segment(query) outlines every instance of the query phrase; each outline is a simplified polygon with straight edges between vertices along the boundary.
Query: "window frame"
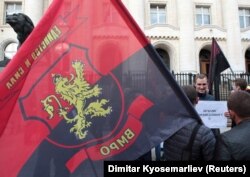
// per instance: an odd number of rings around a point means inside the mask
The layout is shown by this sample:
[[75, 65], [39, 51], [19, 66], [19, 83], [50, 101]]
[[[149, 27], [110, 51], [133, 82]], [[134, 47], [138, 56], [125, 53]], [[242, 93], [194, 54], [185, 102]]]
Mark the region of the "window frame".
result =
[[[212, 18], [211, 11], [211, 5], [195, 5], [195, 24], [196, 26], [200, 26], [211, 25]], [[209, 20], [208, 23], [205, 23], [205, 16], [206, 16], [210, 17], [207, 19]], [[196, 16], [200, 15], [201, 19], [201, 23], [198, 23], [198, 17]], [[198, 13], [198, 9], [201, 9], [201, 13]], [[204, 12], [206, 9], [208, 12], [209, 13]]]
[[[240, 28], [242, 29], [249, 28], [250, 26], [250, 7], [246, 8], [248, 7], [239, 7], [239, 18]], [[243, 25], [241, 22], [241, 16], [243, 19]], [[246, 14], [246, 11], [249, 11], [249, 14]], [[247, 17], [249, 21], [247, 26], [247, 23]], [[241, 9], [243, 12], [242, 16], [241, 14]]]
[[[167, 24], [167, 4], [165, 3], [150, 3], [149, 7], [150, 13], [149, 11], [150, 16], [149, 21], [150, 21], [150, 25], [156, 25], [163, 24]], [[154, 23], [153, 24], [152, 15], [154, 12], [156, 17], [156, 22]], [[156, 7], [156, 11], [153, 11], [153, 7], [155, 6]], [[163, 18], [163, 21], [160, 19]]]

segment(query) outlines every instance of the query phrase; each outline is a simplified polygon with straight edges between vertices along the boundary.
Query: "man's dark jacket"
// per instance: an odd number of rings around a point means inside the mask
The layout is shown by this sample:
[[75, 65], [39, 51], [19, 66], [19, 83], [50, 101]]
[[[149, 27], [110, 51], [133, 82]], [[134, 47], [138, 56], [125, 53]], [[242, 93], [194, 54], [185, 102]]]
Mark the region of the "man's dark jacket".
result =
[[[189, 142], [192, 132], [197, 124], [199, 124], [197, 122], [193, 122], [178, 130], [175, 134], [165, 141], [164, 142], [164, 151], [163, 160], [168, 161], [183, 161], [182, 156], [183, 152], [185, 148]], [[214, 151], [216, 140], [213, 133], [209, 128], [204, 125], [201, 125], [198, 130], [197, 134], [195, 136], [191, 154], [191, 159], [188, 160], [201, 160], [208, 161], [213, 159]]]
[[222, 134], [218, 142], [216, 149], [215, 156], [215, 160], [226, 160], [224, 161], [233, 160], [250, 160], [250, 119], [248, 119], [241, 122], [230, 130]]

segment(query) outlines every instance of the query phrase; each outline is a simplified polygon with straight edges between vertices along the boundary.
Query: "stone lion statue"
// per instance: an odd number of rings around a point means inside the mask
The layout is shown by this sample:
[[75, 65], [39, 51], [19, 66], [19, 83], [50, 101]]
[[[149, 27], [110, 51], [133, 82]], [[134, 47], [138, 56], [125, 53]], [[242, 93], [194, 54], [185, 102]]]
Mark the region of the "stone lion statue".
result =
[[[10, 25], [17, 34], [17, 38], [18, 42], [19, 42], [18, 47], [19, 48], [30, 34], [32, 31], [34, 27], [34, 25], [31, 19], [26, 15], [22, 13], [14, 13], [16, 14], [7, 15], [6, 18], [6, 23]], [[3, 67], [7, 65], [10, 60], [10, 59], [6, 57], [5, 56], [3, 61], [0, 61], [0, 66]]]
[[7, 15], [6, 18], [6, 23], [8, 23], [13, 29], [17, 34], [17, 38], [19, 42], [19, 47], [20, 47], [32, 31], [34, 27], [34, 25], [31, 19], [26, 15], [22, 13], [15, 13], [17, 14]]

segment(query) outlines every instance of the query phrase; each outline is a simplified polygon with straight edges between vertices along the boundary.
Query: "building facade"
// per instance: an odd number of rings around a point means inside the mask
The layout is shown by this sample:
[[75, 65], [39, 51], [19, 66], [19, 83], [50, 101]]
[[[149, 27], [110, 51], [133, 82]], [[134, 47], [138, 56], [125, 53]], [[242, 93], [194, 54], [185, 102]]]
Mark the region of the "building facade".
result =
[[[135, 0], [122, 0], [129, 11], [147, 37], [162, 57], [168, 68], [176, 73], [208, 73], [212, 39], [214, 36], [228, 60], [234, 72], [239, 72], [250, 73], [250, 0]], [[0, 61], [7, 54], [12, 52], [7, 46], [14, 41], [16, 35], [10, 27], [3, 22], [6, 14], [20, 11], [28, 15], [36, 25], [52, 0], [0, 0], [0, 7], [1, 11], [0, 18]]]

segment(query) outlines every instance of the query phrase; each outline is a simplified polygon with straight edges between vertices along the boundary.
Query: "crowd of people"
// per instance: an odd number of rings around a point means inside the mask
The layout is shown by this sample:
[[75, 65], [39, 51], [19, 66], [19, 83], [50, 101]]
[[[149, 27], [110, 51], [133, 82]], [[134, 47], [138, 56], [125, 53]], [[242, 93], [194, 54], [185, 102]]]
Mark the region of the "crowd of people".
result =
[[[183, 127], [166, 140], [163, 143], [162, 154], [160, 145], [156, 147], [156, 160], [171, 161], [204, 160], [202, 161], [219, 160], [250, 160], [250, 141], [248, 141], [250, 134], [250, 88], [247, 84], [246, 80], [242, 78], [236, 78], [233, 83], [233, 88], [227, 100], [227, 106], [228, 110], [224, 114], [227, 118], [230, 129], [222, 133], [221, 134], [220, 129], [211, 129], [195, 120], [191, 123]], [[195, 107], [199, 100], [208, 101], [215, 101], [215, 97], [209, 94], [208, 85], [208, 77], [204, 74], [197, 74], [195, 80], [194, 85], [181, 86], [183, 91], [193, 105]], [[151, 154], [149, 152], [140, 158], [140, 160], [151, 160]]]

